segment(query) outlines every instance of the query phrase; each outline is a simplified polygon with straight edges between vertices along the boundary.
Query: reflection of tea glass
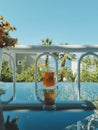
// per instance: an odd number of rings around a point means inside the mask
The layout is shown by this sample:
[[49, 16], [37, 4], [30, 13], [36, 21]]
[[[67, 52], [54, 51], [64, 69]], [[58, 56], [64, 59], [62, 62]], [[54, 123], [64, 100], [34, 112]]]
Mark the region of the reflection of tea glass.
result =
[[56, 89], [44, 89], [44, 102], [43, 109], [48, 110], [55, 110], [56, 108], [55, 102], [56, 98]]
[[44, 89], [43, 87], [44, 91], [43, 89], [44, 97], [44, 103], [43, 108], [47, 110], [55, 110], [56, 108], [55, 104], [56, 96], [56, 88], [55, 83], [56, 85], [55, 73], [53, 69], [54, 68], [49, 68], [51, 67], [47, 68], [46, 68], [43, 73], [43, 83]]

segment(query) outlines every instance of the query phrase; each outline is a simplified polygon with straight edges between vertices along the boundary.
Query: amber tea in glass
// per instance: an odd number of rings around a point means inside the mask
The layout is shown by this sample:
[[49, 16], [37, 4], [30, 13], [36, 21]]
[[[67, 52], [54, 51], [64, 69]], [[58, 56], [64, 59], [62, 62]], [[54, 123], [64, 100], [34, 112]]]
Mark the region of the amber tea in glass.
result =
[[55, 86], [55, 73], [50, 71], [46, 71], [48, 72], [44, 72], [44, 75], [43, 84], [46, 88], [47, 87]]

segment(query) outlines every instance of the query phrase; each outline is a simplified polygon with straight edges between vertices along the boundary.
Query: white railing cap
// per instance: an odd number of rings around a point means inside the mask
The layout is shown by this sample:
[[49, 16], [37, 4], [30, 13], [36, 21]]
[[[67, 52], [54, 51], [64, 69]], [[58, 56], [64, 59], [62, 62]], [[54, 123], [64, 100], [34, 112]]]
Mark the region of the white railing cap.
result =
[[98, 52], [98, 45], [47, 45], [49, 46], [43, 45], [18, 45], [13, 48], [9, 48], [10, 50], [16, 52], [21, 53], [25, 53], [23, 52], [27, 53], [40, 52], [38, 53], [43, 52], [75, 52], [73, 53], [78, 52]]

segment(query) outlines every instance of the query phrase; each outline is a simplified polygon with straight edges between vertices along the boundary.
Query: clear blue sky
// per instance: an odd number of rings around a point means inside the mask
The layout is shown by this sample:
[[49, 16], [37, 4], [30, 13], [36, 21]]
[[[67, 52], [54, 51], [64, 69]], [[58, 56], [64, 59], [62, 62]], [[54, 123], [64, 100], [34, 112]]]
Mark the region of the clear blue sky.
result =
[[70, 44], [84, 44], [89, 45], [98, 43], [98, 0], [0, 0], [0, 15], [3, 15], [7, 21], [8, 21], [17, 28], [16, 32], [13, 32], [13, 36], [18, 38], [19, 42], [19, 44], [30, 45], [41, 44], [41, 40], [46, 38], [50, 38], [53, 42], [53, 44], [67, 43]]

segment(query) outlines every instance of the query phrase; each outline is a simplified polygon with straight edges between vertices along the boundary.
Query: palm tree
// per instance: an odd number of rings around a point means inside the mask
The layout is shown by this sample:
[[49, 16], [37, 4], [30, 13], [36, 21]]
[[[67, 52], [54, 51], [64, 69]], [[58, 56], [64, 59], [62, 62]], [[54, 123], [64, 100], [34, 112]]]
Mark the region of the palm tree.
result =
[[[52, 44], [52, 40], [51, 40], [48, 38], [42, 40], [42, 45], [47, 45], [47, 46]], [[46, 67], [50, 66], [49, 65], [49, 55], [46, 55], [45, 64]]]
[[76, 55], [74, 54], [65, 53], [61, 53], [60, 56], [61, 63], [61, 67], [65, 67], [66, 61], [68, 60], [72, 60], [76, 59]]
[[[68, 60], [72, 60], [76, 59], [76, 55], [75, 54], [71, 54], [64, 52], [65, 53], [61, 53], [60, 56], [61, 63], [61, 67], [65, 67], [66, 61]], [[63, 44], [66, 45], [68, 45], [68, 43]]]
[[[62, 82], [65, 75], [64, 71], [66, 62], [68, 60], [72, 60], [76, 59], [76, 54], [74, 54], [63, 52], [65, 53], [60, 53], [59, 57], [60, 55], [61, 65], [61, 75], [60, 73], [61, 77], [60, 76], [61, 80]], [[68, 43], [65, 43], [65, 45], [68, 45]], [[67, 71], [67, 70], [66, 69], [66, 71]]]
[[[65, 78], [65, 72], [64, 74], [65, 67], [67, 72], [68, 73], [68, 70], [65, 66], [67, 60], [71, 60], [76, 59], [76, 55], [74, 54], [62, 53], [64, 54], [60, 54], [61, 66], [61, 72], [60, 77], [61, 75], [60, 79], [61, 77], [60, 81], [63, 81], [64, 76]], [[68, 75], [69, 75], [70, 74], [68, 74]], [[67, 77], [67, 79], [68, 79], [68, 78]]]
[[52, 40], [51, 40], [48, 38], [42, 40], [42, 45], [51, 45], [52, 44]]

